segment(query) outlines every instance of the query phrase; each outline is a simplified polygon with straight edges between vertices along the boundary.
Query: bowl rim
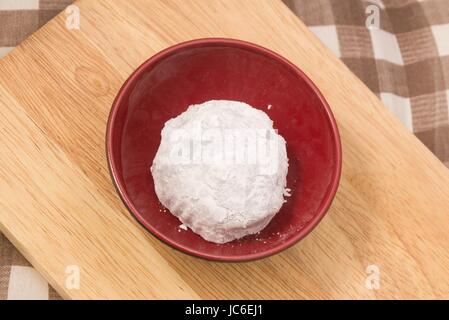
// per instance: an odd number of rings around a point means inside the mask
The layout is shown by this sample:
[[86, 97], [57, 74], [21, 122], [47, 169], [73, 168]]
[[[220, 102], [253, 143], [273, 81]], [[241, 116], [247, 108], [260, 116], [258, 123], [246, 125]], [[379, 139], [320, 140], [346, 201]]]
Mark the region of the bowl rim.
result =
[[[342, 166], [342, 150], [340, 136], [336, 121], [329, 105], [320, 91], [310, 78], [298, 67], [282, 56], [271, 50], [256, 44], [242, 40], [217, 37], [219, 38], [203, 38], [186, 41], [168, 47], [152, 56], [144, 62], [128, 77], [119, 90], [113, 102], [107, 122], [106, 133], [106, 152], [108, 165], [111, 177], [120, 197], [127, 208], [143, 227], [161, 241], [182, 252], [190, 255], [208, 260], [226, 262], [244, 262], [264, 258], [278, 253], [294, 245], [308, 235], [318, 224], [326, 214], [335, 197], [340, 181]], [[330, 186], [326, 192], [324, 200], [314, 216], [299, 232], [286, 241], [273, 248], [261, 252], [231, 256], [224, 256], [200, 252], [177, 243], [148, 224], [133, 204], [119, 176], [113, 156], [114, 151], [113, 140], [113, 134], [116, 122], [116, 117], [121, 103], [131, 84], [146, 70], [165, 58], [183, 49], [207, 46], [220, 46], [220, 45], [244, 49], [264, 55], [285, 65], [306, 82], [312, 89], [319, 99], [323, 107], [330, 126], [335, 148], [335, 170], [332, 177]]]

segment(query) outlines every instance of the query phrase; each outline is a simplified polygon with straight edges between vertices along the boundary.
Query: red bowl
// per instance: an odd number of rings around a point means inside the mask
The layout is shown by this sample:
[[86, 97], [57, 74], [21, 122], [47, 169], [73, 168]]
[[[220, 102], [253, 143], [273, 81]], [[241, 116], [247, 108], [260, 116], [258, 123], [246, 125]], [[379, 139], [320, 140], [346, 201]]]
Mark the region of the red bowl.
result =
[[[131, 212], [143, 226], [160, 239], [183, 252], [206, 259], [225, 261], [245, 261], [269, 256], [289, 247], [307, 235], [321, 221], [332, 201], [337, 189], [341, 171], [341, 145], [337, 127], [329, 106], [317, 88], [307, 76], [293, 64], [274, 52], [253, 44], [237, 40], [212, 38], [190, 41], [173, 46], [153, 56], [139, 67], [124, 84], [114, 101], [107, 126], [107, 153], [111, 174], [122, 199]], [[206, 241], [190, 230], [179, 230], [180, 221], [163, 208], [155, 193], [150, 167], [160, 143], [160, 133], [166, 121], [182, 113], [189, 105], [202, 103], [214, 99], [236, 100], [244, 102], [266, 112], [274, 122], [274, 126], [286, 140], [289, 165], [287, 180], [292, 195], [266, 228], [257, 235], [253, 235], [225, 244], [216, 244]]]

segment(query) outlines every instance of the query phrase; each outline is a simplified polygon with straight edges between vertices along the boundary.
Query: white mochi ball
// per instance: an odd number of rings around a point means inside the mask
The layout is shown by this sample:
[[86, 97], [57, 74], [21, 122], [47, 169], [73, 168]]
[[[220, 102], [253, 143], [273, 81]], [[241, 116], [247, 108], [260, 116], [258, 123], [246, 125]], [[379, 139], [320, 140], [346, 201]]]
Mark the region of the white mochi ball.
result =
[[161, 134], [161, 142], [151, 168], [156, 193], [161, 203], [186, 226], [206, 240], [216, 243], [225, 243], [261, 231], [280, 209], [284, 201], [288, 163], [285, 140], [273, 128], [273, 124], [266, 113], [241, 102], [221, 100], [213, 100], [197, 105], [193, 105], [180, 115], [166, 122]]

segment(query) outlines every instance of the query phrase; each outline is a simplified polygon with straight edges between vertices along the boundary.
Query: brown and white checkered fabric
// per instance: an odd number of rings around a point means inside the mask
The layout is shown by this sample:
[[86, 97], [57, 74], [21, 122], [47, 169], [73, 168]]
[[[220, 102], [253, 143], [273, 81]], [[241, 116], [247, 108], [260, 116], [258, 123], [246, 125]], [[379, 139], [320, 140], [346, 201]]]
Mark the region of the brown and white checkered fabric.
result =
[[73, 0], [0, 0], [0, 57], [2, 57], [16, 46], [32, 33], [47, 22], [67, 6], [73, 2]]
[[9, 299], [47, 299], [56, 300], [60, 298], [54, 289], [52, 289], [42, 277], [6, 238], [0, 232], [0, 300]]
[[[402, 122], [409, 129], [449, 168], [449, 0], [292, 0], [283, 0], [322, 41], [367, 85]], [[367, 28], [366, 21], [373, 11], [373, 6], [378, 8], [379, 28]]]
[[[0, 58], [5, 55], [32, 33], [44, 24], [67, 6], [73, 2], [73, 0], [0, 0]], [[0, 299], [59, 299], [58, 295], [47, 283], [42, 277], [27, 261], [7, 239], [0, 232]]]
[[[412, 132], [449, 167], [449, 0], [283, 0], [319, 38], [366, 84], [403, 123]], [[0, 0], [0, 58], [69, 4], [73, 0]], [[58, 299], [58, 295], [30, 265], [5, 237], [0, 234], [0, 299]], [[375, 6], [379, 13], [379, 28], [367, 28], [366, 21], [374, 9], [370, 6]]]

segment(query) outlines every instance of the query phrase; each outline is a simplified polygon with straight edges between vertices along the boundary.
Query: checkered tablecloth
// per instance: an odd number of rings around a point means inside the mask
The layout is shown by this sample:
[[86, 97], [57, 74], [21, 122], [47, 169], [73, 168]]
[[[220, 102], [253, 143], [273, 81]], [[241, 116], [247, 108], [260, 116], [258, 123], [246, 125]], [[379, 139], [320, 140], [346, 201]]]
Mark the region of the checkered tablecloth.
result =
[[[371, 0], [283, 0], [321, 40], [367, 85], [402, 122], [410, 130], [447, 166], [449, 166], [449, 114], [448, 110], [449, 92], [449, 0]], [[379, 28], [370, 24], [378, 7]]]
[[[387, 108], [433, 152], [449, 167], [449, 0], [283, 0], [321, 40], [336, 55], [383, 101]], [[69, 4], [73, 0], [0, 0], [0, 58]], [[5, 237], [0, 234], [0, 299], [58, 299], [58, 295], [30, 265]], [[133, 1], [131, 0], [109, 0], [113, 1]], [[207, 0], [195, 0], [202, 1], [207, 5]]]
[[[73, 2], [73, 0], [0, 0], [0, 58], [7, 54], [16, 46], [26, 38], [67, 6]], [[0, 300], [5, 299], [59, 299], [58, 295], [47, 283], [42, 277], [0, 232]]]

